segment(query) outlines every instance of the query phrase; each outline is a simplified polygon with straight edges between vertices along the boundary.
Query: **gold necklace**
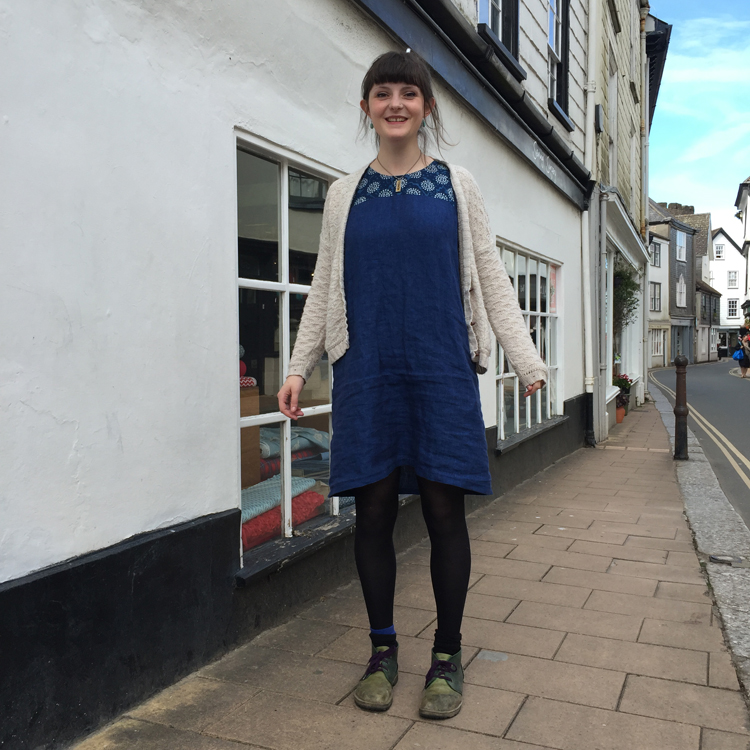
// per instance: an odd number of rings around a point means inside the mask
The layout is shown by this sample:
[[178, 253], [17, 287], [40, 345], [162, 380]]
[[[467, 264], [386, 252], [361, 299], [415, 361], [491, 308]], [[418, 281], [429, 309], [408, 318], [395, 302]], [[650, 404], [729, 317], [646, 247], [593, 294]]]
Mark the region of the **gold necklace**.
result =
[[412, 166], [401, 176], [397, 177], [388, 171], [379, 160], [379, 159], [376, 155], [376, 161], [387, 174], [395, 178], [395, 191], [400, 193], [402, 186], [402, 181], [404, 178], [424, 156], [420, 149], [420, 154], [418, 158]]

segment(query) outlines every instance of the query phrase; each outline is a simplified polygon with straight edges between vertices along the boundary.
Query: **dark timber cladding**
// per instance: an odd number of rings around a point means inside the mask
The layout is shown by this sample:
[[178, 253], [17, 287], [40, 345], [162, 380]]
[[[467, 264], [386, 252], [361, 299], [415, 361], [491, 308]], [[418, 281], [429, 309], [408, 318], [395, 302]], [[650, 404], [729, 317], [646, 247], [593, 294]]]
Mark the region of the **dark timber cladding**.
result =
[[589, 173], [577, 157], [527, 95], [525, 90], [474, 28], [448, 0], [354, 0], [360, 6], [405, 47], [412, 47], [424, 57], [436, 73], [479, 116], [483, 119], [523, 158], [532, 165], [563, 194], [581, 209], [587, 208]]

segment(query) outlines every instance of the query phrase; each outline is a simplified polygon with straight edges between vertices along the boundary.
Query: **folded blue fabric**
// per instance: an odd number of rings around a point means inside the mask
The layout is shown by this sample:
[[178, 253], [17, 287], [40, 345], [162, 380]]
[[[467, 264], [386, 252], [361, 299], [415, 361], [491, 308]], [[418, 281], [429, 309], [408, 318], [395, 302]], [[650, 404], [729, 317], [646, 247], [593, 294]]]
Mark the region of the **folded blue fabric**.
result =
[[[241, 519], [243, 523], [281, 504], [281, 476], [277, 475], [241, 491]], [[292, 498], [312, 488], [317, 480], [301, 477], [292, 477]]]
[[[310, 448], [320, 448], [321, 452], [329, 450], [330, 442], [328, 433], [310, 428], [291, 427], [291, 449], [293, 453], [300, 450]], [[278, 427], [260, 427], [260, 449], [262, 458], [274, 458], [280, 456], [280, 431]]]

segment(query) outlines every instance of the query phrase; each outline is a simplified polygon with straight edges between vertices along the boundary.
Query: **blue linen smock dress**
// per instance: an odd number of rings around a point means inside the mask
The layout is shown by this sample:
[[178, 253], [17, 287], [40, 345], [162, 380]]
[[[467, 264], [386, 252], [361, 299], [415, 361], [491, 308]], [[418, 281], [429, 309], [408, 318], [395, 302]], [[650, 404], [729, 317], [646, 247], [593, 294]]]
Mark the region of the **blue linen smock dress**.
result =
[[399, 492], [418, 493], [416, 476], [460, 487], [471, 494], [492, 494], [477, 376], [471, 358], [460, 288], [457, 209], [448, 167], [435, 160], [425, 168], [401, 178], [401, 191], [396, 191], [396, 179], [367, 168], [355, 191], [346, 225], [344, 249], [344, 278], [350, 347], [333, 366], [330, 494], [339, 496], [388, 476], [397, 467], [402, 467]]

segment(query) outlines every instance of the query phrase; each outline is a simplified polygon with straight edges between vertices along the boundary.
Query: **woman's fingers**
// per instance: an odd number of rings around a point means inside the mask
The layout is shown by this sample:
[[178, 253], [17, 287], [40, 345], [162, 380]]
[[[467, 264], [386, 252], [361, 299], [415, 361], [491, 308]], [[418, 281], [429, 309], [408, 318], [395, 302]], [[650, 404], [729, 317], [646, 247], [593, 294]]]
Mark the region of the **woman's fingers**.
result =
[[541, 388], [542, 388], [545, 382], [544, 380], [540, 380], [526, 386], [526, 390], [523, 397], [528, 397]]
[[277, 395], [279, 406], [279, 410], [286, 416], [292, 419], [296, 419], [304, 415], [298, 403], [300, 393], [304, 384], [304, 380], [293, 378], [284, 383]]

